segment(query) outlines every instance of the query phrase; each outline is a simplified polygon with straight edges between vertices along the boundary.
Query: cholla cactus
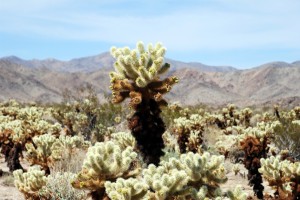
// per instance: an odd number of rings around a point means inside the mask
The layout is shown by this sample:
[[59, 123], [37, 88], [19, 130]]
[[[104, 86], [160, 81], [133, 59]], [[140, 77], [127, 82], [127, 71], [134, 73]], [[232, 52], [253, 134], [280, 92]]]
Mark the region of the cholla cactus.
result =
[[247, 194], [247, 193], [243, 191], [241, 186], [239, 184], [238, 187], [237, 185], [233, 191], [229, 191], [227, 192], [228, 196], [231, 200], [246, 200], [248, 195]]
[[275, 189], [275, 193], [274, 194], [275, 196], [279, 196], [280, 199], [299, 199], [300, 197], [300, 187], [299, 183], [300, 177], [300, 162], [292, 162], [288, 160], [282, 160], [283, 157], [280, 155], [275, 157], [273, 156], [267, 159], [261, 159], [261, 167], [259, 170], [262, 174], [264, 178], [268, 181], [269, 185]]
[[[236, 135], [231, 135], [232, 134], [228, 135], [221, 135], [218, 137], [218, 141], [215, 143], [214, 147], [216, 147], [216, 148], [220, 154], [225, 156], [225, 158], [227, 158], [231, 156], [231, 155], [235, 155], [236, 151], [238, 150], [237, 146], [239, 143], [239, 141]], [[237, 129], [231, 129], [235, 131]]]
[[293, 110], [295, 114], [295, 118], [296, 120], [300, 120], [300, 106], [296, 106]]
[[111, 88], [113, 92], [113, 102], [118, 103], [122, 101], [127, 97], [131, 97], [131, 106], [134, 107], [141, 103], [142, 99], [146, 97], [147, 99], [145, 91], [144, 92], [142, 88], [151, 90], [147, 95], [151, 96], [150, 98], [165, 105], [165, 100], [162, 99], [162, 95], [170, 91], [172, 85], [179, 81], [176, 77], [171, 77], [166, 79], [162, 81], [159, 80], [159, 76], [168, 71], [171, 66], [167, 63], [163, 64], [166, 49], [161, 43], [157, 43], [154, 48], [151, 43], [148, 46], [148, 50], [145, 50], [144, 44], [141, 42], [137, 42], [137, 49], [131, 50], [127, 47], [121, 48], [111, 47], [111, 54], [116, 60], [115, 64], [114, 62], [115, 72], [110, 72], [111, 82]]
[[223, 129], [225, 134], [231, 134], [231, 132], [226, 131], [227, 128], [235, 126], [241, 126], [248, 127], [250, 126], [250, 122], [252, 115], [253, 111], [249, 108], [246, 108], [242, 110], [237, 110], [235, 105], [234, 104], [230, 104], [226, 106], [228, 107], [223, 108], [220, 114], [209, 114], [208, 117], [210, 122], [214, 122], [220, 129]]
[[240, 119], [242, 123], [243, 122], [245, 126], [245, 127], [249, 127], [250, 125], [250, 120], [252, 116], [253, 113], [251, 109], [250, 108], [246, 108], [242, 110], [241, 113]]
[[157, 164], [159, 163], [159, 159], [163, 154], [162, 148], [164, 147], [162, 136], [165, 130], [165, 126], [160, 116], [160, 106], [168, 103], [163, 99], [163, 95], [169, 92], [174, 84], [178, 82], [177, 77], [168, 77], [161, 81], [159, 76], [168, 70], [170, 66], [168, 63], [163, 63], [166, 50], [159, 42], [153, 47], [152, 43], [148, 45], [148, 49], [146, 50], [142, 42], [138, 42], [136, 49], [131, 50], [127, 47], [121, 48], [111, 47], [111, 54], [117, 60], [114, 64], [115, 70], [114, 72], [110, 72], [112, 96], [112, 103], [119, 103], [123, 101], [127, 98], [130, 98], [130, 106], [136, 111], [132, 117], [128, 120], [131, 131], [137, 142], [137, 146], [143, 155], [145, 162]]
[[263, 142], [260, 142], [260, 140], [254, 137], [246, 137], [245, 140], [241, 142], [241, 149], [245, 152], [244, 161], [245, 168], [248, 170], [248, 174], [249, 186], [253, 186], [253, 190], [255, 194], [259, 199], [263, 199], [263, 193], [264, 187], [262, 184], [262, 179], [261, 174], [257, 171], [260, 167], [260, 158], [264, 158], [267, 156], [268, 148], [268, 144], [269, 142], [266, 137]]
[[201, 153], [201, 145], [203, 141], [202, 136], [204, 129], [205, 119], [201, 116], [197, 114], [192, 114], [189, 118], [185, 117], [180, 117], [176, 119], [174, 119], [174, 126], [173, 131], [177, 138], [177, 140], [180, 150], [181, 153], [185, 153], [191, 151], [195, 153], [197, 153], [195, 152]]
[[189, 177], [191, 183], [197, 185], [199, 189], [201, 186], [206, 185], [208, 189], [208, 196], [216, 196], [216, 192], [220, 189], [218, 185], [227, 182], [226, 172], [224, 166], [224, 156], [211, 155], [207, 152], [204, 152], [202, 156], [189, 152], [189, 153], [180, 155], [180, 162], [184, 164], [181, 169], [185, 171]]
[[205, 197], [210, 197], [208, 198], [217, 197], [221, 195], [221, 194], [219, 185], [227, 181], [226, 172], [224, 166], [224, 156], [211, 155], [207, 152], [205, 152], [201, 155], [196, 153], [189, 152], [189, 153], [181, 155], [179, 159], [172, 158], [167, 162], [162, 162], [162, 166], [163, 166], [167, 169], [176, 169], [180, 171], [184, 171], [188, 177], [188, 181], [187, 186], [191, 186], [189, 192], [185, 193], [186, 196], [191, 195], [195, 199], [202, 199]]
[[181, 155], [181, 157], [177, 159], [173, 157], [167, 161], [163, 161], [159, 167], [152, 164], [148, 165], [148, 167], [142, 171], [142, 175], [134, 179], [132, 178], [125, 180], [122, 178], [117, 179], [116, 183], [108, 182], [105, 183], [106, 192], [111, 199], [156, 199], [160, 200], [169, 199], [189, 199], [202, 200], [211, 198], [218, 199], [222, 195], [219, 184], [224, 183], [227, 179], [225, 175], [225, 170], [223, 165], [224, 161], [224, 156], [212, 156], [208, 153], [204, 153], [204, 155], [195, 154], [190, 152], [190, 153]]
[[287, 190], [291, 191], [292, 195], [292, 199], [299, 199], [300, 197], [300, 162], [291, 163], [290, 161], [287, 161], [282, 164], [282, 171], [283, 171], [285, 176], [288, 177], [289, 177], [289, 182], [292, 182], [287, 186], [286, 190], [289, 191]]
[[19, 113], [18, 114], [18, 118], [22, 120], [30, 120], [35, 121], [41, 119], [43, 115], [43, 112], [40, 112], [41, 110], [42, 109], [34, 106], [30, 107], [24, 109], [20, 109]]
[[270, 139], [273, 137], [274, 129], [275, 125], [272, 123], [266, 123], [262, 122], [257, 124], [257, 127], [250, 127], [244, 130], [244, 134], [239, 137], [243, 138], [240, 143], [240, 148], [245, 152], [244, 159], [244, 163], [245, 167], [248, 171], [248, 175], [249, 185], [253, 186], [253, 190], [255, 194], [259, 199], [263, 199], [263, 193], [264, 187], [262, 184], [262, 177], [258, 170], [261, 166], [260, 161], [261, 158], [266, 158], [269, 150]]
[[8, 161], [9, 157], [9, 153], [12, 148], [13, 148], [14, 144], [12, 140], [11, 139], [11, 135], [13, 134], [13, 130], [9, 129], [5, 129], [0, 131], [0, 136], [1, 152], [5, 157], [5, 161]]
[[50, 158], [51, 154], [52, 153], [51, 148], [56, 139], [55, 136], [49, 134], [45, 134], [45, 135], [38, 136], [33, 138], [33, 143], [36, 145], [34, 145], [31, 143], [26, 144], [27, 154], [27, 159], [32, 165], [37, 164], [41, 166], [43, 170], [45, 170], [47, 174], [50, 174], [49, 163], [51, 162], [49, 158]]
[[30, 167], [27, 172], [23, 172], [22, 170], [17, 170], [13, 172], [14, 178], [15, 179], [14, 183], [15, 185], [18, 189], [20, 191], [24, 194], [25, 199], [29, 199], [38, 200], [40, 199], [38, 192], [46, 183], [47, 179], [45, 175], [45, 171], [41, 170], [39, 167], [35, 166], [34, 167]]
[[[191, 190], [192, 197], [194, 197], [191, 199], [200, 200], [208, 200], [212, 199], [207, 197], [208, 195], [208, 188], [206, 186], [202, 186], [199, 190], [200, 191], [198, 191], [194, 189]], [[213, 199], [217, 200], [221, 200], [223, 199], [221, 193], [221, 191], [220, 190], [216, 190], [214, 193], [214, 197]]]
[[113, 182], [107, 181], [105, 184], [106, 193], [107, 193], [111, 200], [148, 200], [150, 195], [149, 194], [149, 185], [137, 179], [131, 178], [127, 179], [119, 178], [115, 181], [117, 182]]
[[183, 189], [187, 184], [189, 180], [189, 179], [185, 171], [181, 170], [177, 170], [176, 168], [172, 169], [165, 168], [167, 167], [165, 166], [160, 166], [158, 167], [154, 166], [156, 165], [150, 164], [147, 169], [143, 169], [143, 177], [145, 181], [150, 187], [154, 192], [154, 195], [155, 199], [165, 199], [168, 197], [176, 196], [180, 196], [187, 192]]
[[5, 159], [11, 172], [17, 169], [22, 169], [22, 166], [20, 165], [19, 158], [26, 143], [31, 142], [32, 138], [37, 135], [41, 135], [46, 133], [58, 135], [61, 129], [60, 124], [53, 124], [43, 119], [43, 117], [47, 110], [41, 107], [31, 106], [23, 107], [16, 103], [9, 103], [0, 106], [0, 125], [0, 139], [1, 153], [5, 154]]
[[14, 119], [16, 119], [18, 114], [18, 112], [22, 106], [15, 100], [11, 100], [5, 103], [1, 103], [0, 105], [0, 109], [1, 115], [6, 116], [10, 116]]
[[230, 104], [225, 108], [223, 108], [221, 114], [215, 115], [214, 116], [214, 121], [220, 129], [225, 129], [230, 126], [235, 126], [239, 124], [240, 122], [239, 116], [239, 112], [236, 110], [236, 106], [234, 104]]
[[134, 152], [132, 147], [126, 147], [125, 149], [121, 149], [118, 145], [111, 141], [105, 142], [97, 143], [93, 146], [88, 149], [87, 156], [84, 161], [83, 166], [81, 172], [77, 175], [76, 179], [72, 183], [73, 187], [81, 189], [88, 189], [92, 191], [91, 195], [96, 198], [98, 195], [98, 199], [99, 198], [104, 196], [104, 183], [107, 181], [115, 181], [119, 177], [129, 177], [133, 175], [139, 171], [134, 171], [133, 165], [138, 155]]
[[130, 147], [135, 148], [136, 146], [136, 141], [134, 137], [129, 133], [125, 132], [116, 132], [118, 133], [113, 133], [110, 135], [111, 139], [112, 140], [117, 144], [121, 147], [119, 148], [125, 149], [126, 147]]

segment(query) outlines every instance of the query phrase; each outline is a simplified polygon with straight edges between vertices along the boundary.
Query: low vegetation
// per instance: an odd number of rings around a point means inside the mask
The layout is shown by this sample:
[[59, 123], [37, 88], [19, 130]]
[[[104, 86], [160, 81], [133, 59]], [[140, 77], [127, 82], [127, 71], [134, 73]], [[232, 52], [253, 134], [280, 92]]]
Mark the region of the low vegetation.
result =
[[[299, 159], [300, 123], [300, 106], [290, 110], [284, 110], [277, 106], [267, 111], [251, 108], [239, 108], [231, 103], [223, 108], [215, 109], [204, 106], [184, 107], [177, 102], [168, 102], [163, 98], [179, 80], [175, 77], [161, 78], [162, 74], [171, 66], [163, 61], [166, 49], [159, 43], [155, 45], [149, 44], [146, 49], [140, 41], [135, 49], [112, 47], [111, 52], [116, 59], [115, 70], [110, 73], [112, 96], [107, 98], [107, 103], [100, 104], [91, 86], [86, 86], [77, 89], [74, 94], [66, 91], [64, 101], [60, 104], [50, 105], [24, 104], [11, 100], [0, 104], [0, 142], [1, 152], [14, 179], [14, 184], [26, 199], [99, 199], [111, 200], [146, 199], [160, 200], [183, 199], [224, 199], [241, 200], [249, 198], [264, 199], [300, 199], [300, 163]], [[241, 186], [224, 191], [223, 185], [228, 181], [226, 162], [232, 162], [234, 174], [239, 174], [242, 164], [247, 170], [247, 177], [254, 192], [246, 193]], [[265, 193], [263, 182], [273, 189], [272, 193]], [[22, 164], [25, 159], [30, 166], [25, 168]]]

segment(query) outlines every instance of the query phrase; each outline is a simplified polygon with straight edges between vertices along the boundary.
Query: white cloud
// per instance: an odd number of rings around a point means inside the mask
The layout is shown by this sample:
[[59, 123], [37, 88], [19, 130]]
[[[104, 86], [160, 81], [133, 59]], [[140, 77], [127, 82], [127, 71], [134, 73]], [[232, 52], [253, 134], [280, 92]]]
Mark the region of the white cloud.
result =
[[[68, 4], [72, 1], [47, 0], [45, 1], [33, 0], [26, 1], [23, 9], [34, 12], [19, 13], [14, 16], [15, 9], [18, 3], [14, 0], [1, 4], [0, 10], [6, 10], [0, 18], [1, 27], [0, 32], [24, 33], [46, 37], [74, 40], [103, 41], [115, 43], [121, 43], [134, 44], [138, 40], [143, 40], [146, 42], [152, 42], [161, 41], [169, 48], [175, 50], [220, 49], [254, 48], [278, 46], [284, 46], [288, 48], [296, 48], [300, 46], [300, 39], [298, 35], [300, 28], [299, 22], [300, 18], [300, 14], [297, 9], [300, 7], [300, 1], [291, 0], [285, 1], [272, 0], [260, 1], [256, 0], [252, 1], [222, 0], [215, 1], [210, 5], [195, 5], [185, 6], [183, 10], [162, 10], [160, 15], [150, 15], [138, 16], [134, 13], [125, 15], [115, 16], [103, 14], [100, 7], [98, 12], [93, 12], [81, 10], [79, 5], [75, 10], [68, 10]], [[60, 7], [65, 8], [60, 10], [50, 9]], [[19, 4], [18, 9], [23, 8]], [[120, 2], [117, 0], [112, 3]]]

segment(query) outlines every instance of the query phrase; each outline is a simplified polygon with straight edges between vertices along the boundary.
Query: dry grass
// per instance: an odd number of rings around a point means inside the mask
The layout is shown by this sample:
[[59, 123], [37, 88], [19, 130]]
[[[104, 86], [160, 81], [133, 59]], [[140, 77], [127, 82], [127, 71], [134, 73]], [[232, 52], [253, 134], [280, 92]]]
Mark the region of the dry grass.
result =
[[2, 177], [3, 181], [2, 180], [2, 185], [10, 187], [14, 187], [14, 177], [10, 174], [8, 175], [6, 175]]
[[60, 200], [67, 199], [78, 200], [87, 199], [86, 192], [81, 190], [76, 189], [72, 187], [71, 182], [75, 177], [76, 173], [80, 171], [84, 158], [86, 152], [80, 150], [76, 150], [70, 154], [66, 151], [62, 156], [61, 160], [54, 163], [50, 170], [51, 170], [51, 174], [47, 177], [48, 179], [47, 184], [40, 191], [41, 196], [45, 196], [49, 199]]

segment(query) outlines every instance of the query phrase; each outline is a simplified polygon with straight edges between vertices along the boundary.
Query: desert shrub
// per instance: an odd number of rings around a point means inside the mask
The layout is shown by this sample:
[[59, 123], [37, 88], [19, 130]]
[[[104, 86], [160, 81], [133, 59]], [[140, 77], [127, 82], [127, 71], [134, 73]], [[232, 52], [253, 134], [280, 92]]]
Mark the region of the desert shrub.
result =
[[[97, 96], [92, 86], [88, 85], [76, 89], [74, 92], [67, 90], [64, 93], [64, 98], [62, 103], [53, 106], [52, 115], [65, 129], [66, 134], [73, 135], [81, 135], [86, 139], [84, 140], [89, 140], [93, 143], [103, 141], [105, 136], [111, 132], [107, 132], [107, 127], [111, 127], [117, 124], [121, 121], [125, 119], [127, 113], [126, 110], [119, 105], [115, 105], [108, 101], [105, 103], [100, 104]], [[116, 118], [119, 118], [119, 121], [116, 121]]]
[[51, 174], [47, 177], [47, 181], [46, 185], [39, 190], [39, 195], [47, 199], [60, 200], [71, 199], [78, 200], [82, 200], [87, 199], [87, 195], [85, 191], [76, 189], [72, 187], [71, 182], [76, 176], [76, 173], [80, 172], [85, 157], [86, 151], [77, 148], [72, 150], [72, 152], [68, 151], [64, 151], [60, 153], [60, 159], [55, 161], [50, 168]]
[[163, 120], [164, 120], [166, 127], [168, 127], [173, 123], [174, 119], [178, 118], [183, 115], [182, 114], [184, 108], [180, 106], [178, 102], [173, 102], [175, 103], [169, 104], [169, 105], [162, 108], [162, 112], [161, 115]]
[[[20, 170], [14, 171], [14, 178], [16, 187], [23, 193], [26, 199], [51, 199], [55, 200], [72, 199], [86, 199], [86, 192], [77, 190], [71, 186], [71, 181], [80, 170], [86, 153], [84, 149], [77, 148], [85, 145], [82, 139], [78, 138], [78, 136], [71, 137], [67, 136], [61, 136], [58, 138], [46, 134], [38, 137], [33, 137], [36, 145], [35, 149], [32, 145], [28, 153], [33, 152], [29, 155], [29, 160], [37, 164], [29, 168], [27, 173]], [[48, 163], [51, 162], [51, 165]]]
[[39, 190], [39, 194], [38, 195], [42, 198], [52, 200], [63, 200], [67, 199], [78, 200], [82, 200], [87, 199], [87, 195], [84, 191], [73, 188], [71, 184], [70, 183], [72, 179], [77, 175], [71, 172], [68, 172], [52, 171], [50, 175], [47, 178], [46, 184]]
[[289, 150], [290, 155], [296, 160], [300, 160], [300, 121], [288, 119], [289, 118], [283, 118], [283, 116], [280, 120], [280, 124], [277, 125], [274, 130], [275, 134], [275, 138], [274, 142], [276, 147], [280, 150]]
[[74, 148], [76, 149], [72, 149], [72, 151], [62, 151], [60, 154], [59, 159], [55, 160], [51, 166], [50, 167], [51, 175], [53, 171], [53, 173], [64, 172], [78, 173], [81, 169], [84, 159], [85, 159], [87, 150], [78, 148]]

